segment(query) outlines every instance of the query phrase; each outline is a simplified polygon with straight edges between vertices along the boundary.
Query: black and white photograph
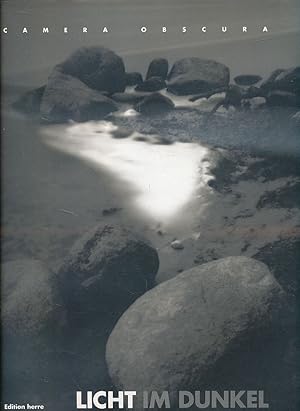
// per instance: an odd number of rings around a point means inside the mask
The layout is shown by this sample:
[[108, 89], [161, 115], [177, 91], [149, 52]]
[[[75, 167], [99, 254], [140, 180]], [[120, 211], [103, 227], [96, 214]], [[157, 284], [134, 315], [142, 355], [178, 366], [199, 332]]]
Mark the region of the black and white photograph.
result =
[[220, 410], [227, 409], [297, 411], [300, 406], [300, 343], [299, 339], [300, 225], [300, 2], [296, 0], [1, 0], [1, 410], [75, 411], [80, 410]]

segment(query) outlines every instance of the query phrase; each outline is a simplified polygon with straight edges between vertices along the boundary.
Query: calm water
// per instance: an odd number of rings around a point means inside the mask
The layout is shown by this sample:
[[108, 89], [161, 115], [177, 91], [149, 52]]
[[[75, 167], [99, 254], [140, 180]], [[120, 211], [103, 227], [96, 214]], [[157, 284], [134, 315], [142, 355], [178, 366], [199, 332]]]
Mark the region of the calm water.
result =
[[[140, 209], [143, 213], [152, 217], [158, 222], [166, 222], [176, 218], [182, 209], [186, 205], [197, 195], [201, 198], [201, 187], [206, 192], [206, 182], [210, 178], [208, 170], [209, 159], [209, 150], [199, 144], [178, 142], [170, 145], [157, 144], [157, 136], [146, 136], [134, 132], [129, 138], [121, 139], [113, 138], [111, 133], [119, 128], [110, 122], [101, 121], [60, 127], [52, 127], [46, 128], [41, 132], [46, 134], [46, 143], [64, 152], [80, 158], [96, 168], [100, 172], [107, 171], [133, 189], [132, 200], [132, 205]], [[141, 138], [147, 141], [136, 141]]]

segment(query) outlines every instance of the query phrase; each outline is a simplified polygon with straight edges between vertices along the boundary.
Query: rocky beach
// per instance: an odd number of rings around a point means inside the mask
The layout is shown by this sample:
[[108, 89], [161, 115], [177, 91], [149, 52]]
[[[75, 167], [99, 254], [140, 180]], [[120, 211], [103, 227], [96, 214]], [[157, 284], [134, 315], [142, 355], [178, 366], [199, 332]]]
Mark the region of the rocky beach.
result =
[[230, 67], [211, 58], [181, 57], [171, 64], [165, 56], [150, 60], [146, 72], [128, 71], [122, 57], [110, 49], [99, 46], [80, 48], [53, 68], [46, 83], [25, 92], [13, 90], [5, 108], [7, 138], [3, 141], [4, 177], [3, 242], [4, 366], [11, 383], [4, 387], [7, 400], [12, 395], [20, 401], [27, 401], [28, 394], [38, 402], [47, 403], [49, 410], [68, 410], [72, 408], [75, 390], [124, 389], [170, 391], [174, 397], [177, 390], [209, 387], [213, 389], [263, 389], [274, 411], [284, 411], [289, 397], [289, 411], [296, 411], [299, 377], [295, 365], [299, 351], [297, 336], [297, 301], [299, 297], [299, 159], [300, 67], [275, 69], [266, 76], [249, 72], [232, 76]]

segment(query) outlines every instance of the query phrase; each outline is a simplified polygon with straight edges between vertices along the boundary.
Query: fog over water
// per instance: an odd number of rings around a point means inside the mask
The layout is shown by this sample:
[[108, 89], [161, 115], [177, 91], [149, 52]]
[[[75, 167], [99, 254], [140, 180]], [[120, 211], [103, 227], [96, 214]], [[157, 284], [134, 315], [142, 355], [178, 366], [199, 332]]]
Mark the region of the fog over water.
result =
[[[35, 85], [45, 81], [53, 65], [64, 59], [70, 52], [83, 45], [102, 44], [123, 55], [128, 70], [136, 70], [144, 72], [150, 59], [156, 56], [166, 56], [171, 62], [180, 57], [193, 55], [213, 58], [229, 65], [233, 74], [248, 71], [264, 74], [277, 67], [288, 67], [300, 62], [297, 44], [300, 38], [299, 31], [300, 5], [297, 0], [198, 0], [178, 0], [150, 1], [146, 0], [56, 1], [26, 1], [16, 0], [2, 3], [2, 26], [9, 27], [9, 34], [3, 37], [3, 79], [14, 84]], [[20, 31], [26, 25], [31, 32], [27, 35], [22, 35]], [[49, 26], [50, 34], [41, 34], [42, 26]], [[264, 35], [260, 29], [266, 24], [270, 32]], [[140, 26], [147, 26], [148, 32], [144, 35], [140, 31]], [[248, 26], [248, 34], [242, 33], [241, 28], [244, 24]], [[221, 25], [227, 25], [228, 33], [221, 33]], [[68, 26], [69, 34], [65, 35], [61, 32], [64, 26]], [[103, 26], [107, 26], [110, 33], [101, 33]], [[82, 34], [82, 26], [88, 26], [88, 33]], [[202, 33], [200, 28], [207, 25], [207, 34]], [[161, 26], [167, 26], [167, 33], [161, 33]], [[187, 26], [187, 33], [182, 33], [182, 26]]]

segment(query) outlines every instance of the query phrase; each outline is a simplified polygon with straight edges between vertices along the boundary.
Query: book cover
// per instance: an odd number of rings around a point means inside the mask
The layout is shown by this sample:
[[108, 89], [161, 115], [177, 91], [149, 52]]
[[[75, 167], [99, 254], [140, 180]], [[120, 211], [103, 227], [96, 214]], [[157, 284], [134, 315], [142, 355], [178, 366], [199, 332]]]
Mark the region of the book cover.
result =
[[63, 411], [111, 409], [116, 410], [179, 410], [268, 409], [272, 411], [295, 411], [299, 409], [299, 368], [298, 309], [299, 300], [300, 74], [300, 3], [296, 0], [5, 0], [1, 1], [1, 309], [1, 409]]

